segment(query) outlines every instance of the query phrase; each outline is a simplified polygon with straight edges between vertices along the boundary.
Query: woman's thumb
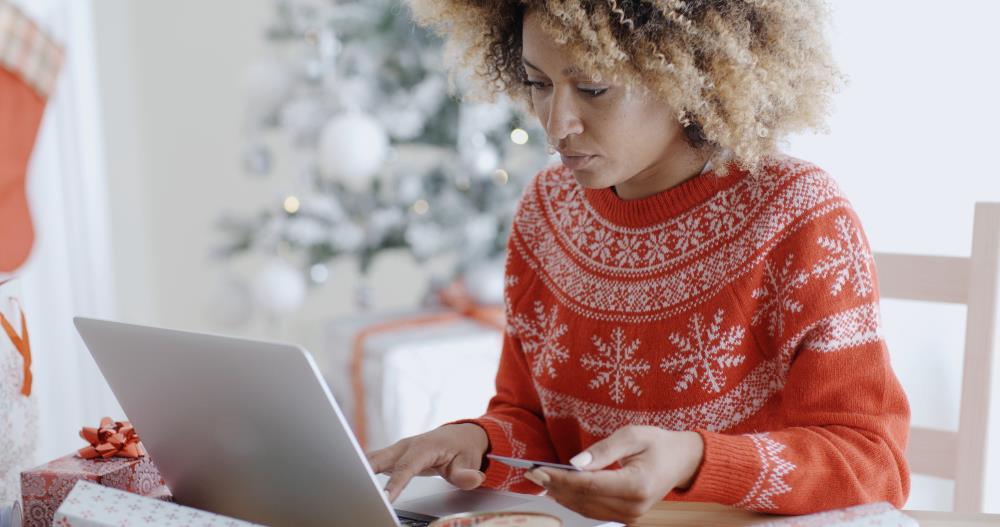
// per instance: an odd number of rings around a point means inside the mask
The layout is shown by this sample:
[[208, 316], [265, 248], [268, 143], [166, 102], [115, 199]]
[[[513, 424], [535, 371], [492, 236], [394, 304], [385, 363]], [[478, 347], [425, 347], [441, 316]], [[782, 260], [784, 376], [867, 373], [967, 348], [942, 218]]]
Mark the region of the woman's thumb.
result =
[[485, 474], [476, 469], [464, 468], [455, 468], [450, 471], [447, 479], [450, 483], [464, 490], [470, 490], [479, 487], [485, 480]]

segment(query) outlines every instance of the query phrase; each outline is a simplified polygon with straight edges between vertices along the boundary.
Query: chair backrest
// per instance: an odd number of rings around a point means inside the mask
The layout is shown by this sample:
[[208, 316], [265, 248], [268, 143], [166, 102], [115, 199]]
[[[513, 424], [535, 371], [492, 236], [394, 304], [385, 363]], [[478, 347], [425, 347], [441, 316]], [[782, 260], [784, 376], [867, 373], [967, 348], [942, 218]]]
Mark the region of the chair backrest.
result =
[[992, 363], [994, 353], [998, 305], [998, 271], [1000, 267], [1000, 203], [976, 203], [971, 257], [960, 257], [881, 253], [874, 253], [881, 297], [967, 305], [963, 369], [960, 402], [959, 428], [957, 432], [912, 426], [906, 456], [912, 472], [954, 480], [954, 508], [956, 512], [981, 512], [986, 471], [985, 460], [987, 441]]

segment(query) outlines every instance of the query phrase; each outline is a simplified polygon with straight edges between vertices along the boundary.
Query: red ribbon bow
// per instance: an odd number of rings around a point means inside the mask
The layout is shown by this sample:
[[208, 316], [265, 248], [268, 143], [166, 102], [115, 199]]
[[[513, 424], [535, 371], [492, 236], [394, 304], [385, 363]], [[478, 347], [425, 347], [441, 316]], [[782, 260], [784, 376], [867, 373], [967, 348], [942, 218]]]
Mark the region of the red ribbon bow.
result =
[[93, 459], [98, 457], [107, 458], [115, 456], [129, 458], [138, 458], [146, 455], [145, 449], [140, 442], [140, 438], [129, 422], [113, 422], [110, 417], [104, 417], [101, 421], [99, 428], [85, 427], [80, 431], [80, 436], [92, 445], [78, 450], [78, 455], [85, 459]]

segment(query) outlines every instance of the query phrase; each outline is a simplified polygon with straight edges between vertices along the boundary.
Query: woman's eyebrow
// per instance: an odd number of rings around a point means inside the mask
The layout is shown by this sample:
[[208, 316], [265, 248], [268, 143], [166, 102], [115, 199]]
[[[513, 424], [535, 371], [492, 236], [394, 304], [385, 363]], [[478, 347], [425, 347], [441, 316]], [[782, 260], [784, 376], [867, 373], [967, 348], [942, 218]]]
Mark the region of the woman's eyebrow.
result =
[[[572, 66], [563, 70], [562, 74], [568, 78], [581, 72], [576, 66]], [[535, 66], [529, 62], [526, 58], [522, 57], [523, 64], [537, 71], [545, 73], [541, 69]]]

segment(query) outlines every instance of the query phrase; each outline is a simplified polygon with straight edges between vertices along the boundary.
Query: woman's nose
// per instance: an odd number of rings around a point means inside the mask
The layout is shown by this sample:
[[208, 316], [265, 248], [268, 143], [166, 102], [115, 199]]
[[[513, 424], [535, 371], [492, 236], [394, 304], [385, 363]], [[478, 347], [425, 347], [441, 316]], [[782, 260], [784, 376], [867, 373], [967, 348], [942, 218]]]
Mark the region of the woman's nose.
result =
[[580, 134], [583, 130], [583, 124], [572, 96], [554, 89], [545, 126], [550, 141], [555, 143], [572, 134]]

